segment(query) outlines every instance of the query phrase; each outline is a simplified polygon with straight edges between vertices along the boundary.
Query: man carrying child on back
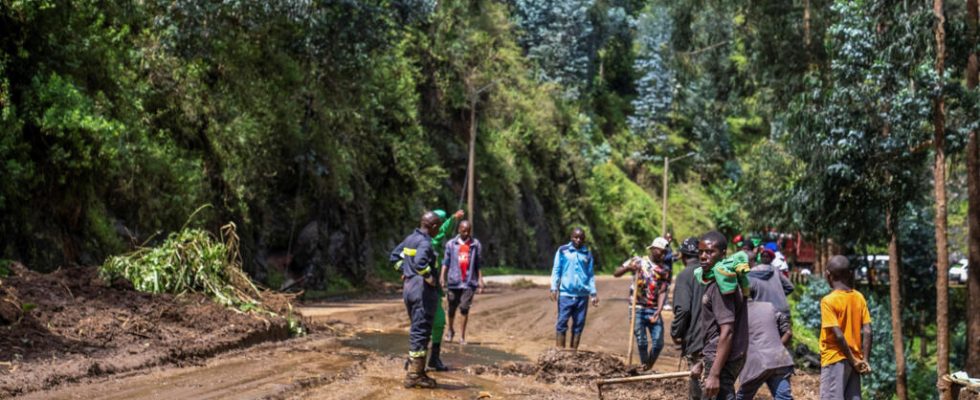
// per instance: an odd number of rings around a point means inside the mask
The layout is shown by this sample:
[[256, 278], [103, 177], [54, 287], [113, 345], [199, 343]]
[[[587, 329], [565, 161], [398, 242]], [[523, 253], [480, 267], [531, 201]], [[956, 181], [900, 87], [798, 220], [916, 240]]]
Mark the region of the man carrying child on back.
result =
[[746, 302], [748, 296], [749, 284], [747, 276], [749, 269], [748, 254], [739, 252], [728, 258], [724, 258], [727, 252], [727, 240], [721, 233], [714, 231], [702, 236], [699, 245], [701, 267], [696, 270], [694, 274], [697, 281], [706, 287], [702, 299], [700, 321], [704, 334], [703, 363], [692, 368], [692, 376], [701, 377], [703, 398], [712, 399], [734, 400], [736, 395], [734, 386], [743, 366], [748, 345], [748, 320]]

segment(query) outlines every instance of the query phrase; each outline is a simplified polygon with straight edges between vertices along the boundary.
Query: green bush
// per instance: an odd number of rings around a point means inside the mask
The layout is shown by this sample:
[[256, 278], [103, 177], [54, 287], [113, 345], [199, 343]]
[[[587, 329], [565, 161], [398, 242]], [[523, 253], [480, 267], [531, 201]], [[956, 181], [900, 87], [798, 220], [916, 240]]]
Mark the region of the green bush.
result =
[[794, 319], [798, 319], [803, 326], [818, 335], [821, 325], [821, 319], [820, 300], [826, 295], [832, 291], [826, 280], [821, 278], [811, 278], [805, 288], [801, 293], [794, 312]]
[[[869, 311], [872, 317], [872, 332], [873, 340], [871, 354], [866, 357], [872, 368], [872, 373], [862, 378], [862, 387], [865, 398], [880, 400], [891, 399], [896, 389], [896, 367], [893, 346], [890, 309], [888, 296], [866, 295]], [[908, 361], [908, 349], [906, 349], [906, 361]]]

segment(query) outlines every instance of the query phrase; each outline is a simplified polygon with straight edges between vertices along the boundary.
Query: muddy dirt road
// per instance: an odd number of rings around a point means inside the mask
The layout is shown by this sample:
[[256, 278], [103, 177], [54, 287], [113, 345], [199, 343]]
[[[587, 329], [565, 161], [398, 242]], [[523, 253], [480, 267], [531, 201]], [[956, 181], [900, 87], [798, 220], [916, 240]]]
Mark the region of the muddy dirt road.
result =
[[[556, 309], [543, 287], [527, 287], [527, 281], [515, 286], [496, 285], [475, 299], [468, 330], [467, 345], [445, 343], [443, 360], [453, 368], [451, 372], [430, 374], [441, 384], [437, 390], [407, 390], [401, 388], [402, 366], [407, 348], [407, 318], [400, 297], [306, 305], [300, 310], [319, 327], [317, 332], [303, 338], [268, 343], [223, 354], [187, 367], [163, 367], [84, 381], [28, 394], [25, 399], [429, 399], [519, 398], [532, 399], [596, 399], [598, 394], [587, 378], [579, 383], [562, 378], [538, 379], [529, 370], [553, 344]], [[626, 280], [601, 277], [597, 283], [601, 305], [591, 308], [580, 348], [589, 352], [602, 352], [621, 358], [626, 349], [628, 330]], [[606, 393], [606, 398], [682, 398], [686, 392], [686, 383], [676, 380], [656, 385], [636, 386]], [[794, 377], [794, 393], [798, 399], [816, 398], [816, 378], [810, 374]], [[654, 368], [658, 372], [678, 371], [678, 353], [669, 343]], [[668, 325], [672, 315], [664, 313]]]

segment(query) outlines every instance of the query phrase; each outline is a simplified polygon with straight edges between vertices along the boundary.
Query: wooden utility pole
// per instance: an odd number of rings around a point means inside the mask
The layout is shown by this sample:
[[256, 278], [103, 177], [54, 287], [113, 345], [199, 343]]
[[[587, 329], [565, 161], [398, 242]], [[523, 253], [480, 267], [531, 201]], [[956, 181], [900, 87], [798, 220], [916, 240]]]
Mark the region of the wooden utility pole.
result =
[[475, 195], [474, 196], [475, 178], [475, 152], [477, 129], [477, 122], [476, 109], [480, 95], [485, 91], [491, 88], [497, 81], [493, 81], [479, 89], [475, 90], [473, 86], [468, 84], [468, 95], [470, 102], [470, 119], [469, 148], [467, 172], [467, 210], [468, 218], [471, 222], [471, 235], [475, 230], [476, 217], [474, 213]]
[[660, 236], [665, 236], [666, 232], [666, 225], [667, 211], [668, 197], [669, 167], [669, 157], [665, 156], [664, 161], [662, 184], [662, 221], [661, 225]]
[[[968, 262], [973, 271], [968, 274], [967, 339], [967, 357], [965, 369], [970, 376], [980, 376], [980, 267], [980, 208], [980, 144], [977, 137], [978, 132], [974, 129], [968, 134], [967, 155], [968, 206]], [[966, 69], [966, 83], [968, 91], [975, 91], [980, 80], [980, 64], [976, 50], [978, 36], [978, 15], [980, 11], [977, 0], [966, 0], [967, 38], [970, 50]]]
[[676, 161], [695, 155], [695, 152], [690, 152], [682, 156], [671, 159], [668, 156], [664, 155], [664, 162], [662, 184], [662, 220], [660, 236], [665, 236], [667, 232], [666, 227], [668, 200], [669, 172], [669, 166], [671, 161]]
[[470, 227], [472, 235], [473, 225], [475, 223], [474, 204], [474, 184], [476, 135], [477, 130], [476, 113], [477, 95], [473, 95], [470, 100], [470, 124], [469, 147], [467, 174], [467, 217], [471, 222]]
[[949, 372], [948, 295], [948, 273], [947, 206], [945, 182], [946, 177], [945, 144], [945, 108], [943, 88], [944, 82], [945, 33], [944, 26], [944, 0], [933, 0], [934, 30], [936, 45], [935, 67], [938, 81], [938, 92], [933, 102], [934, 144], [935, 148], [934, 157], [935, 234], [937, 253], [936, 267], [937, 279], [937, 385], [941, 400], [952, 400], [950, 385], [944, 378]]

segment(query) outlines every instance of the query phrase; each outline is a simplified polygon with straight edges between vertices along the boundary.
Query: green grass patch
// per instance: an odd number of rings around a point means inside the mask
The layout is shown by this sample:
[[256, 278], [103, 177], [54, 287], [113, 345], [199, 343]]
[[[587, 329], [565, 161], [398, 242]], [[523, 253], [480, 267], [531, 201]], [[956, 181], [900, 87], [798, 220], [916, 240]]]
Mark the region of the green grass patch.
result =
[[802, 344], [814, 353], [819, 354], [819, 338], [815, 332], [804, 324], [804, 319], [800, 313], [797, 306], [800, 301], [807, 290], [806, 285], [796, 285], [793, 293], [787, 298], [790, 308], [794, 312], [793, 319], [791, 317], [793, 337], [794, 342]]
[[10, 260], [4, 259], [0, 259], [0, 278], [6, 277], [10, 275], [10, 266], [13, 262]]

